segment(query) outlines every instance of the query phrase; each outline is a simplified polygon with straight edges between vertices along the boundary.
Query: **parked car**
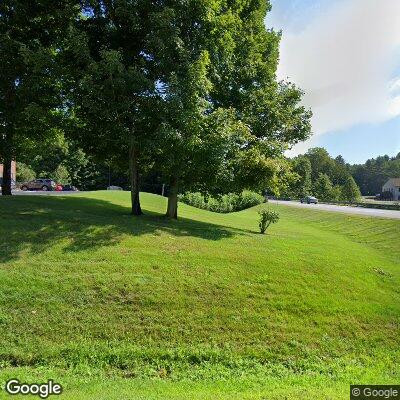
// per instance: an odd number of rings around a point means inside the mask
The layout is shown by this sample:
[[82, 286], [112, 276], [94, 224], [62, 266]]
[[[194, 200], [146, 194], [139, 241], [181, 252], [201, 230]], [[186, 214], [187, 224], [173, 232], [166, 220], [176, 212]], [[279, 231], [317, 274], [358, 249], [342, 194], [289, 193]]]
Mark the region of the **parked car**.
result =
[[63, 192], [64, 191], [78, 191], [78, 190], [75, 186], [68, 184], [64, 185], [62, 187]]
[[63, 185], [57, 183], [55, 189], [55, 191], [63, 191]]
[[299, 201], [301, 201], [301, 203], [314, 204], [318, 204], [318, 199], [315, 197], [311, 196], [307, 196]]
[[122, 192], [123, 188], [122, 187], [116, 186], [109, 186], [108, 185], [107, 190], [121, 190]]
[[42, 179], [36, 179], [28, 182], [22, 183], [20, 188], [24, 191], [31, 190], [36, 190], [51, 191], [56, 189], [56, 184], [53, 180], [49, 179], [45, 179], [41, 178]]

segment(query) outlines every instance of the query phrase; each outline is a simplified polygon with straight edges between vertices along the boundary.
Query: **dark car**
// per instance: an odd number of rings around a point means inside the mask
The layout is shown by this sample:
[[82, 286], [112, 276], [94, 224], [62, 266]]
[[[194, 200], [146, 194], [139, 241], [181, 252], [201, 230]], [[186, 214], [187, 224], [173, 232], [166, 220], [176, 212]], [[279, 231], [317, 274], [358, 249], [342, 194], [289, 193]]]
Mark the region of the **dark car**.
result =
[[62, 186], [62, 191], [78, 191], [78, 190], [75, 186], [68, 184]]
[[311, 196], [307, 196], [299, 201], [301, 201], [301, 203], [314, 204], [318, 204], [318, 199], [315, 197]]
[[27, 182], [23, 183], [21, 186], [21, 190], [25, 191], [30, 190], [37, 190], [50, 191], [55, 190], [56, 186], [56, 184], [53, 180], [49, 179], [45, 179], [41, 178], [42, 179], [37, 179]]

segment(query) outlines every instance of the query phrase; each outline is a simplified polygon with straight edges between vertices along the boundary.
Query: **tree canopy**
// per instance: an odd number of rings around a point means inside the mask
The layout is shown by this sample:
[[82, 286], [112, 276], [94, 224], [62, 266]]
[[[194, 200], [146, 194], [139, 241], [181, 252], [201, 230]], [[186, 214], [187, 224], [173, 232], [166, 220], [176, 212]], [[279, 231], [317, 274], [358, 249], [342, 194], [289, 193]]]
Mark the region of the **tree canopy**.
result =
[[390, 157], [387, 155], [381, 156], [367, 160], [364, 164], [351, 165], [351, 172], [363, 195], [374, 195], [381, 193], [383, 184], [390, 178], [400, 177], [400, 152], [396, 156]]
[[[268, 187], [278, 191], [293, 176], [283, 152], [310, 135], [310, 112], [301, 105], [302, 92], [292, 83], [277, 80], [276, 73], [279, 57], [280, 33], [265, 27], [265, 15], [270, 9], [270, 1], [168, 0], [159, 3], [148, 0], [63, 0], [59, 2], [41, 0], [32, 4], [20, 1], [3, 1], [0, 11], [0, 50], [9, 60], [3, 67], [0, 85], [2, 92], [0, 149], [3, 160], [21, 156], [19, 149], [28, 138], [27, 149], [47, 135], [65, 136], [66, 146], [78, 146], [89, 158], [129, 171], [132, 200], [132, 214], [141, 215], [139, 195], [141, 174], [150, 171], [159, 173], [170, 186], [167, 216], [177, 218], [177, 196], [180, 191], [194, 189], [207, 193], [240, 192], [244, 189], [264, 190]], [[58, 162], [71, 175], [61, 156]], [[302, 171], [308, 171], [308, 165], [298, 163]]]
[[[187, 62], [202, 68], [197, 80], [198, 93], [192, 95], [191, 105], [197, 104], [197, 115], [212, 122], [214, 143], [213, 150], [204, 145], [207, 141], [201, 141], [204, 153], [193, 166], [198, 179], [188, 174], [187, 182], [203, 184], [203, 190], [211, 192], [215, 187], [221, 190], [264, 189], [269, 186], [277, 187], [280, 178], [287, 166], [282, 156], [286, 149], [309, 135], [310, 128], [309, 121], [310, 113], [299, 105], [301, 93], [294, 85], [276, 81], [276, 72], [278, 57], [279, 34], [266, 30], [263, 20], [270, 4], [259, 1], [252, 2], [233, 1], [228, 8], [218, 1], [210, 7], [208, 2], [193, 2], [197, 5], [183, 12], [180, 2], [171, 2], [171, 8], [166, 14], [175, 21], [170, 26], [179, 27], [174, 33], [170, 32], [167, 36], [168, 45], [161, 46], [166, 65], [165, 70], [171, 69], [170, 75], [165, 75], [166, 83], [171, 77], [181, 83], [182, 93], [191, 93], [185, 87], [185, 66]], [[182, 52], [175, 53], [173, 42], [180, 42]], [[185, 157], [190, 158], [190, 152], [184, 149]], [[171, 65], [171, 59], [177, 60], [173, 56], [178, 57], [178, 62]], [[211, 154], [220, 154], [217, 158], [210, 159]], [[201, 165], [206, 166], [205, 170], [201, 171]], [[185, 170], [191, 165], [186, 163]], [[169, 54], [165, 49], [173, 50]], [[213, 143], [209, 136], [208, 143]], [[188, 111], [190, 107], [182, 106]]]
[[57, 124], [57, 109], [61, 104], [61, 92], [58, 85], [59, 81], [58, 58], [58, 45], [79, 8], [74, 0], [64, 0], [55, 2], [50, 0], [40, 0], [32, 2], [13, 0], [5, 0], [0, 3], [0, 57], [2, 61], [0, 65], [0, 158], [4, 165], [4, 172], [2, 190], [3, 194], [11, 194], [10, 168], [11, 160], [21, 155], [27, 140], [39, 141], [44, 136], [52, 132], [51, 128]]

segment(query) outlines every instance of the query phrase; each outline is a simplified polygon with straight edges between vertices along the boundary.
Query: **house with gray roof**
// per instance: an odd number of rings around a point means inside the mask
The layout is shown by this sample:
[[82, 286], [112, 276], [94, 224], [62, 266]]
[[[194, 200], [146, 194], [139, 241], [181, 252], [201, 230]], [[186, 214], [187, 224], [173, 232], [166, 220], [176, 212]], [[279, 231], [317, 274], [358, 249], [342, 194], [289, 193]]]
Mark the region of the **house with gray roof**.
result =
[[391, 178], [383, 185], [382, 192], [388, 192], [392, 193], [392, 200], [396, 201], [400, 200], [400, 178]]

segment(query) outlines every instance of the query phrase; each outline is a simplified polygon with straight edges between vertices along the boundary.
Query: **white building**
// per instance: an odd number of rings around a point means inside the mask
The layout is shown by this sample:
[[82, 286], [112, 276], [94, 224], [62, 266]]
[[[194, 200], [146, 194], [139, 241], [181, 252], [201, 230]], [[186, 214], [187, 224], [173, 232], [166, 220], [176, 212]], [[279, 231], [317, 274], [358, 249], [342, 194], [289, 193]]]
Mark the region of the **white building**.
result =
[[400, 200], [400, 178], [391, 178], [385, 183], [382, 189], [382, 192], [386, 192], [388, 191], [392, 193], [392, 199], [396, 201]]

